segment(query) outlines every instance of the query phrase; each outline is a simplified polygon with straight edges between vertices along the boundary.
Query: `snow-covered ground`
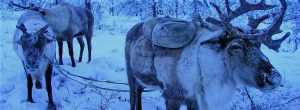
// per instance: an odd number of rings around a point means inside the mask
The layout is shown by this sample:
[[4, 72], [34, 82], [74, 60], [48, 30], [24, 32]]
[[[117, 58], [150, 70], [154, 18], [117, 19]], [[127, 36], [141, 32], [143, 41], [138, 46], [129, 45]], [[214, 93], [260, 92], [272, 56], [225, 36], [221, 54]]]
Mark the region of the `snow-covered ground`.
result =
[[[126, 32], [136, 23], [141, 21], [137, 18], [133, 17], [103, 17], [104, 30], [99, 30], [95, 29], [94, 36], [92, 40], [92, 44], [93, 48], [92, 53], [92, 61], [88, 64], [86, 63], [87, 59], [87, 47], [84, 51], [83, 62], [77, 64], [75, 68], [70, 67], [70, 60], [66, 44], [65, 44], [63, 56], [64, 65], [61, 67], [74, 74], [99, 80], [109, 80], [117, 82], [127, 83], [124, 54], [124, 47]], [[21, 62], [13, 50], [12, 41], [14, 31], [18, 16], [21, 12], [13, 12], [15, 13], [1, 11], [2, 18], [0, 22], [1, 27], [0, 36], [0, 51], [1, 55], [0, 60], [0, 110], [43, 110], [47, 108], [47, 93], [45, 89], [33, 89], [33, 98], [36, 103], [30, 103], [26, 102], [27, 94], [25, 74]], [[56, 70], [52, 80], [54, 101], [58, 108], [65, 110], [98, 109], [129, 110], [129, 92], [115, 92], [98, 89], [88, 86], [86, 86], [67, 78]], [[281, 52], [277, 53], [263, 47], [263, 51], [273, 64], [281, 73], [284, 79], [281, 87], [278, 88], [275, 92], [267, 93], [261, 93], [260, 91], [249, 89], [255, 105], [260, 109], [267, 110], [271, 109], [278, 110], [288, 109], [289, 110], [300, 110], [300, 52], [299, 50], [293, 53], [285, 53]], [[159, 109], [165, 109], [164, 100], [161, 96], [161, 92], [155, 91], [151, 92], [143, 93], [143, 97], [142, 101], [144, 109], [148, 110]], [[250, 102], [244, 90], [238, 88], [235, 97], [231, 104], [232, 104], [232, 109], [251, 109]], [[70, 76], [76, 80], [96, 85], [102, 87], [116, 89], [128, 90], [128, 85], [119, 85], [104, 83], [98, 83], [84, 80]], [[79, 54], [79, 45], [75, 39], [74, 41], [75, 58], [77, 59]], [[2, 19], [8, 17], [10, 19]]]

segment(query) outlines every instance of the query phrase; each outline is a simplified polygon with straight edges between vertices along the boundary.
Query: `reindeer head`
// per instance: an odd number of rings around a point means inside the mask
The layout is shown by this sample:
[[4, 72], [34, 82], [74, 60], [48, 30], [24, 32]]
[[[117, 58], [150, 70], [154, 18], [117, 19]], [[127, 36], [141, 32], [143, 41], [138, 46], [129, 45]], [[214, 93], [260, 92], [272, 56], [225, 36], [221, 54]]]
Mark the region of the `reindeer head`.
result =
[[225, 0], [226, 8], [228, 13], [222, 13], [219, 7], [215, 4], [211, 3], [211, 4], [216, 10], [219, 16], [220, 20], [209, 17], [205, 20], [223, 29], [227, 34], [225, 39], [224, 37], [222, 42], [224, 49], [226, 66], [237, 80], [242, 81], [246, 86], [251, 86], [263, 91], [272, 89], [276, 87], [280, 84], [281, 80], [281, 76], [279, 72], [273, 67], [267, 57], [262, 53], [260, 49], [260, 45], [263, 44], [269, 48], [273, 50], [278, 51], [282, 42], [291, 34], [287, 32], [283, 37], [277, 40], [272, 40], [273, 35], [281, 32], [280, 27], [282, 23], [285, 12], [287, 8], [287, 3], [283, 0], [279, 0], [282, 6], [281, 10], [279, 14], [275, 16], [274, 22], [268, 27], [262, 30], [256, 29], [260, 23], [269, 17], [269, 15], [265, 15], [257, 19], [250, 17], [248, 24], [250, 28], [247, 30], [243, 30], [239, 28], [233, 26], [230, 22], [235, 18], [250, 11], [257, 10], [266, 10], [276, 7], [273, 5], [269, 5], [265, 4], [265, 0], [261, 0], [261, 2], [257, 4], [251, 4], [246, 2], [246, 0], [240, 0], [241, 6], [234, 11], [231, 10], [229, 6], [229, 1]]
[[44, 50], [45, 45], [52, 42], [54, 40], [49, 38], [45, 36], [45, 33], [49, 32], [47, 31], [47, 27], [48, 29], [49, 25], [44, 26], [44, 27], [37, 31], [32, 33], [28, 33], [26, 28], [24, 24], [22, 23], [18, 26], [19, 25], [15, 26], [20, 30], [21, 30], [23, 34], [22, 33], [21, 37], [19, 41], [15, 41], [20, 45], [21, 45], [23, 52], [22, 50], [25, 59], [24, 63], [24, 68], [28, 71], [33, 72], [38, 70], [40, 62], [41, 62], [43, 56]]

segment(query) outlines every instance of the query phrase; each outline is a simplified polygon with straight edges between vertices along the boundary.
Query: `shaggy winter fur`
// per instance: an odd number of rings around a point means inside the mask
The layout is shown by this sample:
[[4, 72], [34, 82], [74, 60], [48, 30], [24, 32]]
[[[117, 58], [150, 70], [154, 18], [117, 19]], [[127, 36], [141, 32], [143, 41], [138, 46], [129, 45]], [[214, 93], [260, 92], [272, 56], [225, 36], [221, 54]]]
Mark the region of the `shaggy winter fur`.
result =
[[[28, 33], [33, 33], [35, 32], [44, 26], [48, 24], [47, 22], [43, 20], [40, 14], [36, 12], [28, 10], [23, 13], [19, 19], [18, 23], [17, 23], [18, 25], [22, 23], [25, 25]], [[35, 81], [36, 80], [41, 80], [44, 75], [44, 74], [46, 71], [48, 64], [44, 59], [40, 59], [43, 61], [40, 61], [40, 70], [34, 73], [28, 73], [34, 76]], [[44, 56], [45, 54], [48, 58], [52, 59], [55, 57], [56, 49], [55, 51], [56, 47], [55, 42], [51, 42], [53, 43], [50, 43], [44, 47]], [[19, 57], [24, 63], [25, 60], [25, 56], [23, 51], [21, 45], [14, 43], [14, 49]], [[20, 40], [22, 35], [23, 34], [21, 30], [17, 29], [16, 29], [13, 40], [15, 42]], [[52, 32], [51, 28], [47, 28], [48, 32], [46, 38], [47, 36], [50, 40], [51, 39], [55, 40], [53, 30]], [[37, 39], [36, 37], [35, 39]]]
[[50, 8], [44, 9], [40, 9], [40, 13], [44, 16], [43, 17], [49, 24], [57, 36], [56, 38], [58, 42], [59, 48], [59, 60], [61, 65], [62, 63], [62, 51], [63, 41], [67, 41], [68, 43], [69, 52], [71, 59], [73, 68], [76, 65], [74, 60], [73, 49], [73, 38], [77, 38], [78, 41], [80, 45], [80, 51], [79, 62], [81, 62], [84, 48], [84, 44], [82, 36], [85, 35], [87, 41], [88, 49], [88, 62], [90, 62], [91, 58], [91, 54], [92, 46], [91, 41], [93, 33], [94, 18], [92, 13], [91, 12], [91, 11], [86, 8], [82, 7], [76, 7], [65, 3], [61, 3], [63, 4], [56, 5]]
[[[262, 90], [268, 88], [270, 91], [279, 85], [281, 77], [279, 73], [275, 71], [273, 67], [259, 49], [259, 45], [257, 43], [244, 39], [239, 38], [227, 39], [225, 31], [218, 29], [211, 29], [197, 25], [197, 28], [195, 36], [189, 43], [179, 48], [168, 48], [155, 45], [152, 41], [147, 38], [147, 32], [151, 31], [144, 27], [153, 27], [152, 25], [146, 26], [148, 22], [136, 24], [127, 34], [125, 50], [128, 80], [130, 87], [130, 99], [131, 109], [141, 109], [141, 98], [142, 90], [146, 87], [161, 90], [166, 101], [166, 105], [167, 109], [179, 109], [181, 104], [186, 104], [189, 109], [214, 110], [225, 109], [238, 83], [253, 87]], [[264, 77], [267, 73], [269, 76]]]
[[[14, 41], [14, 45], [13, 46], [16, 53], [18, 55], [22, 62], [24, 67], [27, 79], [27, 83], [28, 95], [27, 101], [34, 103], [32, 102], [34, 102], [32, 98], [32, 91], [33, 81], [35, 81], [35, 85], [38, 89], [42, 88], [42, 86], [41, 82], [44, 78], [42, 77], [45, 77], [46, 83], [46, 88], [48, 93], [49, 105], [49, 109], [54, 109], [56, 108], [53, 102], [52, 95], [51, 81], [52, 73], [52, 68], [53, 70], [52, 64], [48, 63], [43, 57], [44, 56], [48, 57], [51, 61], [55, 57], [56, 49], [54, 34], [51, 28], [47, 28], [48, 33], [46, 33], [42, 36], [37, 36], [36, 33], [39, 30], [43, 27], [48, 24], [47, 22], [43, 20], [42, 16], [38, 12], [32, 11], [29, 10], [24, 12], [19, 19], [18, 24], [18, 26], [23, 25], [24, 23], [24, 25], [27, 30], [27, 34], [26, 38], [23, 38], [24, 33], [20, 29], [16, 29], [13, 40]], [[37, 63], [38, 67], [34, 69], [34, 72], [29, 66], [28, 59], [32, 60], [34, 60], [27, 57], [28, 53], [27, 55], [28, 52], [32, 52], [31, 50], [33, 49], [31, 44], [24, 44], [29, 42], [22, 42], [21, 40], [21, 39], [25, 39], [30, 40], [30, 43], [35, 43], [35, 47], [37, 42], [41, 43], [43, 40], [47, 39], [47, 43], [45, 40], [45, 44], [41, 44], [39, 48], [41, 48], [39, 56], [36, 56], [37, 59], [34, 59]], [[23, 45], [30, 45], [29, 48], [25, 48]], [[45, 37], [44, 39], [39, 42], [40, 37]], [[36, 52], [38, 51], [33, 51]]]

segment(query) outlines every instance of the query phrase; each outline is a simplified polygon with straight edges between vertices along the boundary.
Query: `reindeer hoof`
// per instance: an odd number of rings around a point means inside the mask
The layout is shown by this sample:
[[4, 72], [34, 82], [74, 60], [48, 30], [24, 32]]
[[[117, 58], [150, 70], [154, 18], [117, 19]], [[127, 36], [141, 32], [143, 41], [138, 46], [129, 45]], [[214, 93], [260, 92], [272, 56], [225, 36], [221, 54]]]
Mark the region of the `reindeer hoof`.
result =
[[42, 85], [40, 81], [36, 81], [35, 84], [36, 88], [38, 89], [42, 89]]
[[32, 100], [34, 99], [27, 99], [27, 102], [34, 103], [36, 103]]
[[76, 64], [72, 64], [72, 67], [76, 67]]
[[60, 60], [59, 65], [63, 65], [63, 62], [61, 61]]
[[48, 106], [48, 110], [56, 110], [56, 105], [53, 103], [49, 103]]

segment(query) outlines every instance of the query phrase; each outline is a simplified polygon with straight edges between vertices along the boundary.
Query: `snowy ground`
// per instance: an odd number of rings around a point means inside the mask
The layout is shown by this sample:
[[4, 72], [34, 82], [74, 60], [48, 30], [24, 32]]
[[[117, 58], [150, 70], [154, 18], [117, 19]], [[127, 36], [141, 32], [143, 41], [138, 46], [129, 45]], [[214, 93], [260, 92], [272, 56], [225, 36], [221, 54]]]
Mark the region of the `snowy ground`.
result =
[[[104, 30], [99, 30], [95, 29], [94, 36], [92, 40], [93, 47], [92, 56], [92, 60], [89, 64], [85, 63], [87, 60], [87, 50], [85, 47], [83, 62], [77, 64], [75, 68], [70, 67], [70, 60], [66, 45], [65, 43], [63, 58], [64, 64], [62, 67], [74, 74], [96, 79], [99, 80], [109, 80], [119, 82], [127, 83], [124, 54], [124, 46], [126, 33], [131, 26], [140, 21], [138, 18], [126, 17], [110, 17], [108, 18], [104, 18]], [[1, 55], [0, 62], [0, 106], [1, 110], [42, 110], [47, 108], [47, 94], [45, 89], [38, 90], [33, 88], [33, 99], [37, 102], [33, 104], [26, 102], [27, 94], [25, 74], [21, 62], [13, 50], [12, 41], [13, 34], [19, 13], [6, 12], [2, 11], [1, 14], [2, 17], [0, 24], [1, 25], [0, 50]], [[96, 109], [102, 109], [125, 110], [129, 109], [129, 92], [114, 92], [97, 89], [77, 83], [67, 78], [55, 70], [52, 82], [54, 94], [53, 95], [54, 101], [59, 109], [67, 110]], [[294, 110], [300, 109], [300, 52], [299, 50], [294, 53], [276, 53], [267, 49], [263, 48], [264, 53], [268, 56], [272, 63], [282, 74], [284, 78], [283, 84], [275, 92], [269, 93], [262, 93], [259, 91], [250, 89], [250, 94], [255, 104], [260, 109], [267, 110], [272, 109], [277, 110], [281, 110], [285, 109]], [[164, 101], [159, 91], [153, 92], [143, 93], [143, 108], [147, 110], [159, 109], [165, 109]], [[243, 89], [237, 89], [235, 97], [231, 104], [232, 104], [232, 109], [251, 109], [250, 102]], [[116, 85], [104, 83], [91, 83], [101, 87], [129, 90], [127, 85]], [[76, 40], [74, 40], [75, 57], [77, 60], [79, 53], [79, 45]], [[84, 82], [86, 82], [78, 78], [74, 79]], [[9, 18], [8, 20], [3, 18]]]

